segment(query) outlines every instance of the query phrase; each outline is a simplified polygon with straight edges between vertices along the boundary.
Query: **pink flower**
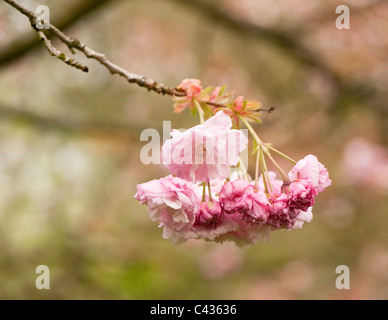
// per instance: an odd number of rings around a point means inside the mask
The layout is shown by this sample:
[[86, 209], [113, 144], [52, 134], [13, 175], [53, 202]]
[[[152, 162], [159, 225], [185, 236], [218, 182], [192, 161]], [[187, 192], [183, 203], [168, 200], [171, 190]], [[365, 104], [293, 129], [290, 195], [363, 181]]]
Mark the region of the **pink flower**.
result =
[[296, 210], [296, 211], [298, 215], [297, 215], [295, 224], [292, 227], [292, 229], [302, 229], [305, 222], [310, 222], [313, 220], [312, 207], [311, 207], [306, 211]]
[[301, 179], [297, 180], [294, 180], [290, 185], [285, 188], [286, 192], [289, 197], [289, 201], [288, 206], [293, 209], [298, 209], [304, 211], [308, 210], [308, 208], [314, 205], [315, 201], [314, 197], [318, 195], [317, 191], [309, 179]]
[[271, 207], [271, 211], [267, 223], [269, 225], [275, 229], [291, 229], [295, 223], [297, 215], [297, 211], [289, 206], [289, 198], [286, 194], [282, 193], [277, 193], [271, 200], [272, 204]]
[[238, 212], [242, 215], [242, 219], [247, 222], [256, 224], [262, 226], [267, 222], [270, 212], [271, 206], [265, 193], [261, 191], [253, 190], [254, 191], [249, 191], [245, 193], [243, 197], [239, 201], [238, 206]]
[[227, 234], [232, 233], [239, 232], [240, 228], [241, 218], [235, 219], [232, 215], [228, 215], [222, 214], [220, 218], [217, 223], [208, 225], [202, 225], [195, 223], [192, 229], [196, 236], [197, 237], [204, 239], [215, 241], [221, 237], [223, 237]]
[[201, 81], [197, 79], [184, 79], [178, 87], [178, 89], [184, 90], [186, 92], [187, 96], [188, 97], [192, 98], [198, 95], [202, 92], [202, 88]]
[[310, 178], [313, 185], [316, 188], [317, 192], [321, 192], [325, 190], [329, 186], [330, 186], [332, 182], [329, 178], [329, 174], [327, 169], [319, 162], [316, 156], [312, 155], [308, 155], [303, 159], [297, 162], [297, 163], [292, 169], [289, 173], [289, 178], [292, 180]]
[[174, 111], [175, 113], [179, 113], [181, 112], [188, 107], [192, 108], [193, 106], [193, 99], [198, 98], [201, 96], [202, 92], [202, 88], [200, 80], [194, 79], [184, 79], [178, 87], [178, 89], [182, 90], [186, 92], [186, 95], [182, 97], [174, 97], [174, 101], [176, 102], [174, 106]]
[[261, 123], [261, 121], [259, 117], [261, 105], [259, 101], [247, 101], [244, 97], [240, 96], [230, 104], [228, 104], [229, 109], [225, 109], [225, 112], [231, 117], [234, 124], [238, 127], [240, 126], [240, 116], [243, 116], [246, 120]]
[[195, 225], [214, 227], [218, 225], [221, 220], [223, 216], [223, 213], [222, 208], [219, 202], [218, 201], [212, 202], [214, 201], [211, 201], [207, 202], [203, 202], [200, 206], [199, 212], [196, 216]]
[[219, 87], [215, 87], [211, 93], [209, 99], [210, 102], [217, 102], [218, 98], [219, 99], [222, 89], [222, 87], [218, 86]]
[[230, 173], [230, 166], [235, 166], [239, 161], [239, 155], [247, 146], [248, 140], [241, 130], [231, 130], [232, 123], [230, 118], [223, 111], [219, 111], [216, 115], [206, 121], [204, 124], [196, 126], [182, 133], [176, 130], [171, 133], [172, 138], [165, 143], [162, 148], [162, 161], [168, 168], [172, 174], [192, 182], [208, 182], [213, 179], [226, 179]]
[[237, 206], [240, 200], [244, 194], [248, 191], [252, 191], [254, 187], [247, 181], [239, 179], [234, 181], [228, 182], [223, 186], [220, 192], [219, 196], [219, 200], [221, 203], [225, 212], [226, 213], [231, 214], [237, 211]]
[[225, 229], [224, 231], [228, 231], [221, 234], [214, 238], [215, 242], [233, 241], [240, 246], [245, 245], [252, 245], [260, 241], [266, 241], [270, 238], [271, 227], [265, 225], [261, 225], [247, 222], [241, 219], [241, 214], [237, 213], [226, 215], [224, 217], [224, 221], [228, 221], [234, 228], [229, 230]]
[[245, 99], [243, 96], [239, 96], [235, 101], [235, 110], [241, 112], [243, 110]]
[[[223, 214], [221, 219], [217, 224], [210, 227], [208, 226], [202, 226], [196, 223], [193, 227], [194, 232], [201, 238], [211, 240], [216, 242], [233, 241], [240, 245], [253, 244], [260, 240], [268, 240], [271, 228], [265, 225], [260, 224], [250, 220], [245, 221], [242, 219], [243, 215], [238, 212], [228, 214]], [[247, 189], [251, 190], [252, 186]]]
[[[222, 110], [227, 114], [230, 116], [229, 110], [226, 106], [231, 100], [232, 95], [231, 92], [226, 91], [226, 86], [220, 87], [219, 85], [218, 87], [212, 88], [210, 87], [204, 90], [206, 93], [210, 88], [211, 90], [210, 94], [207, 98], [208, 104], [208, 106], [215, 115], [218, 111]], [[215, 105], [211, 103], [219, 104]]]
[[319, 179], [318, 184], [316, 187], [317, 192], [319, 193], [323, 191], [332, 184], [332, 180], [330, 180], [328, 170], [322, 165], [324, 164], [319, 163]]
[[196, 190], [197, 186], [177, 177], [169, 176], [158, 180], [153, 180], [137, 186], [137, 192], [134, 198], [142, 204], [147, 204], [150, 217], [153, 221], [159, 221], [160, 225], [164, 227], [164, 237], [167, 238], [173, 237], [186, 239], [190, 230], [195, 221], [195, 216], [199, 209], [200, 201], [196, 194]]

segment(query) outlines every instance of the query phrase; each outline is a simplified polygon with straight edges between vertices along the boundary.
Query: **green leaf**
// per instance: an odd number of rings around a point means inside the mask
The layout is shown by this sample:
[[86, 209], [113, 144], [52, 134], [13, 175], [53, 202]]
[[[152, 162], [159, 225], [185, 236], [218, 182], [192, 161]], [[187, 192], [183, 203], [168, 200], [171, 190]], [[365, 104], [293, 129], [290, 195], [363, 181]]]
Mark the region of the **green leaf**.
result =
[[201, 107], [205, 114], [205, 118], [209, 118], [213, 116], [213, 112], [209, 105], [206, 103], [201, 103]]
[[197, 115], [197, 109], [195, 108], [190, 108], [190, 112], [193, 117], [196, 117]]
[[221, 88], [219, 95], [219, 97], [222, 96], [225, 92], [227, 88], [227, 85], [223, 85]]
[[248, 101], [246, 100], [244, 100], [243, 107], [243, 109], [245, 109], [248, 103]]
[[233, 107], [233, 103], [228, 103], [224, 104], [230, 109], [233, 110], [234, 106]]
[[207, 95], [211, 93], [214, 89], [214, 87], [210, 86], [206, 88], [202, 91], [202, 94]]

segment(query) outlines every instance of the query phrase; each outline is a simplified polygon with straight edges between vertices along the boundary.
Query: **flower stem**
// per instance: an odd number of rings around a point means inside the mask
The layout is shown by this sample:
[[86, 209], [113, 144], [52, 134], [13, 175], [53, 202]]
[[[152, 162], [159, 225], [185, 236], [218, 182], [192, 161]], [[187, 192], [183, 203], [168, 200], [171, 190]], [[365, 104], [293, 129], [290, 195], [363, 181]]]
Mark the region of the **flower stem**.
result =
[[268, 187], [265, 181], [266, 179], [269, 184], [272, 192], [272, 186], [271, 186], [265, 161], [265, 156], [266, 154], [271, 161], [276, 167], [281, 175], [283, 179], [284, 183], [289, 184], [290, 182], [288, 177], [282, 169], [273, 158], [268, 150], [271, 150], [277, 153], [293, 163], [296, 164], [296, 161], [295, 161], [281, 152], [274, 148], [268, 145], [263, 143], [247, 120], [242, 116], [238, 114], [239, 119], [243, 122], [249, 131], [252, 135], [258, 145], [259, 149], [260, 157], [260, 166], [263, 173], [263, 179], [267, 194], [268, 192]]
[[240, 156], [239, 166], [242, 170], [243, 177], [248, 181], [249, 181], [248, 173], [246, 168]]
[[258, 190], [258, 180], [260, 168], [261, 149], [260, 147], [260, 152], [257, 152], [256, 160], [255, 177], [255, 189]]
[[203, 204], [206, 200], [206, 183], [202, 183], [203, 187], [202, 202]]
[[283, 153], [267, 144], [266, 143], [266, 147], [272, 151], [273, 151], [281, 156], [285, 158], [294, 164], [298, 163], [297, 162]]
[[199, 103], [196, 99], [193, 99], [194, 105], [195, 105], [199, 115], [201, 125], [202, 124], [205, 122], [204, 117], [204, 112]]
[[273, 158], [268, 150], [265, 151], [265, 152], [268, 157], [272, 162], [278, 170], [281, 175], [283, 180], [285, 184], [289, 184], [290, 182], [290, 180], [286, 174]]
[[272, 186], [268, 173], [268, 171], [265, 158], [263, 154], [262, 158], [263, 164], [264, 173], [268, 182], [269, 188], [272, 194], [273, 190]]
[[[260, 156], [260, 165], [262, 173], [264, 187], [265, 189], [265, 191], [268, 195], [269, 193], [267, 181], [268, 176], [266, 170], [264, 166], [265, 159], [263, 149], [264, 148], [260, 147], [260, 152], [259, 150]], [[269, 180], [268, 178], [268, 182], [269, 184]]]
[[245, 118], [239, 114], [238, 116], [245, 125], [249, 131], [252, 135], [259, 146], [264, 144], [260, 138], [258, 136], [253, 128]]
[[208, 188], [209, 198], [210, 201], [213, 201], [211, 189], [210, 182], [207, 183]]

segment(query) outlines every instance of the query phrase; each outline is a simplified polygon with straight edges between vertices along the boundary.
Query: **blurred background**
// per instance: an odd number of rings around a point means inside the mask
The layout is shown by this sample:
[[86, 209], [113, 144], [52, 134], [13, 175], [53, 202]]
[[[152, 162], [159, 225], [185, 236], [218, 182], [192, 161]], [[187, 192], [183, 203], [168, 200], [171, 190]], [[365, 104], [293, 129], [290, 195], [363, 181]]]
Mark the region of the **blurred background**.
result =
[[[387, 106], [388, 60], [388, 2], [383, 0], [273, 0], [208, 1], [204, 0], [120, 0], [19, 1], [32, 10], [42, 3], [51, 9], [51, 22], [126, 69], [173, 87], [186, 77], [199, 78], [205, 86], [226, 84], [239, 95], [262, 101], [264, 107], [275, 106], [277, 111], [262, 116], [264, 123], [256, 127], [261, 137], [296, 160], [312, 152], [330, 170], [333, 186], [320, 195], [314, 210], [314, 221], [298, 231], [273, 233], [269, 242], [241, 248], [231, 243], [217, 244], [194, 240], [177, 247], [162, 237], [162, 231], [149, 219], [146, 207], [139, 206], [133, 198], [137, 184], [167, 175], [167, 170], [161, 165], [144, 166], [140, 161], [140, 150], [146, 143], [140, 141], [140, 133], [146, 128], [156, 128], [162, 135], [162, 120], [171, 120], [173, 128], [188, 128], [198, 122], [187, 113], [173, 114], [171, 97], [151, 93], [110, 74], [95, 61], [88, 61], [79, 53], [76, 58], [91, 68], [87, 75], [47, 55], [25, 17], [0, 0], [0, 299], [388, 299], [388, 110]], [[352, 289], [340, 291], [335, 288], [336, 268], [340, 265], [350, 266]], [[336, 6], [348, 4], [351, 14], [351, 30], [336, 30]], [[41, 264], [49, 266], [51, 273], [50, 290], [37, 290], [35, 268]], [[53, 40], [54, 45], [70, 55], [63, 45]], [[292, 168], [284, 162], [285, 171]]]

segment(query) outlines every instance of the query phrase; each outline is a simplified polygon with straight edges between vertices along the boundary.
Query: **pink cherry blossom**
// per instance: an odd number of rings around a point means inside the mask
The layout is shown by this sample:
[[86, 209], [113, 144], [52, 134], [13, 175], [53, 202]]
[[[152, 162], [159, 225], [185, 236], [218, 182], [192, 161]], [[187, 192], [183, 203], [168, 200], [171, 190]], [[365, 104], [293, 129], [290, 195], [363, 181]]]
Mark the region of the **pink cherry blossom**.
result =
[[310, 222], [313, 220], [312, 207], [311, 207], [306, 211], [296, 210], [296, 211], [298, 215], [297, 215], [295, 224], [292, 227], [292, 229], [302, 229], [305, 222]]
[[297, 210], [290, 207], [289, 204], [289, 196], [283, 193], [277, 193], [271, 200], [271, 211], [267, 223], [269, 225], [275, 229], [291, 229], [296, 221], [297, 214]]
[[[317, 195], [331, 184], [328, 171], [312, 154], [299, 161], [289, 173], [290, 181], [284, 182], [287, 178], [279, 180], [274, 172], [264, 172], [255, 183], [243, 173], [241, 168], [235, 169], [235, 175], [231, 174], [231, 167], [236, 166], [240, 160], [239, 155], [247, 146], [248, 140], [241, 131], [232, 129], [232, 120], [224, 111], [220, 111], [204, 123], [184, 132], [172, 131], [171, 138], [162, 146], [162, 161], [170, 170], [171, 176], [139, 185], [135, 198], [142, 204], [147, 204], [151, 219], [159, 222], [159, 226], [163, 228], [163, 237], [170, 239], [177, 244], [184, 242], [189, 239], [204, 239], [217, 242], [234, 241], [238, 244], [254, 244], [260, 240], [267, 240], [271, 232], [282, 229], [290, 230], [302, 228], [305, 222], [309, 222], [313, 219], [312, 210]], [[182, 87], [187, 93], [187, 97], [195, 97], [210, 91], [203, 92], [198, 80], [188, 79], [182, 83]], [[256, 112], [256, 103], [248, 103], [240, 96], [234, 103], [237, 112], [245, 109]], [[211, 93], [210, 100], [222, 99], [221, 88], [216, 87]]]
[[332, 184], [332, 180], [329, 177], [329, 173], [327, 169], [322, 165], [324, 164], [319, 163], [319, 181], [317, 186], [316, 187], [317, 192], [319, 193], [323, 191]]
[[178, 87], [178, 89], [182, 90], [186, 92], [186, 95], [182, 97], [174, 97], [175, 102], [176, 102], [174, 106], [174, 111], [175, 113], [179, 113], [181, 112], [188, 107], [192, 107], [193, 105], [193, 99], [201, 97], [202, 92], [202, 88], [200, 80], [194, 79], [184, 79]]
[[260, 225], [252, 223], [249, 223], [241, 219], [241, 214], [237, 213], [226, 215], [224, 216], [224, 220], [229, 220], [230, 223], [233, 222], [234, 229], [227, 232], [223, 233], [213, 239], [216, 242], [232, 241], [241, 246], [246, 245], [252, 245], [260, 241], [268, 241], [270, 236], [271, 227], [264, 225]]
[[233, 101], [229, 104], [229, 108], [226, 108], [225, 111], [232, 119], [233, 123], [238, 127], [240, 126], [240, 116], [244, 117], [246, 120], [261, 123], [260, 116], [259, 118], [260, 113], [261, 103], [255, 100], [247, 101], [243, 96], [239, 96], [238, 98]]
[[147, 204], [150, 217], [153, 221], [160, 221], [160, 226], [164, 227], [164, 238], [170, 238], [175, 234], [176, 238], [186, 238], [190, 236], [184, 234], [189, 232], [195, 221], [195, 216], [199, 210], [200, 200], [197, 196], [196, 191], [197, 186], [177, 177], [170, 176], [157, 180], [153, 180], [137, 186], [137, 192], [134, 198], [142, 204]]
[[285, 188], [286, 192], [289, 197], [289, 201], [288, 206], [293, 209], [298, 209], [304, 211], [308, 210], [308, 208], [314, 205], [315, 201], [314, 197], [318, 195], [317, 191], [311, 182], [309, 178], [307, 179], [302, 179], [294, 180], [290, 185]]
[[178, 87], [178, 89], [184, 90], [186, 92], [187, 96], [192, 98], [200, 94], [202, 90], [202, 88], [201, 81], [197, 79], [184, 79]]
[[[223, 88], [219, 86], [215, 88], [214, 88], [210, 95], [209, 100], [211, 102], [217, 102], [218, 99], [220, 95], [222, 89]], [[210, 107], [212, 107], [211, 105]]]
[[216, 241], [221, 237], [225, 236], [227, 234], [232, 233], [239, 232], [241, 220], [239, 216], [238, 219], [233, 219], [232, 215], [228, 215], [222, 214], [221, 219], [215, 224], [210, 225], [206, 225], [194, 224], [192, 229], [195, 234], [197, 238], [208, 239], [206, 240]]
[[244, 196], [240, 199], [237, 206], [238, 212], [242, 215], [242, 219], [247, 222], [256, 224], [260, 226], [264, 225], [267, 221], [271, 210], [271, 206], [265, 193], [261, 191], [253, 190], [251, 191], [245, 192]]
[[245, 136], [242, 131], [231, 129], [232, 125], [231, 119], [223, 111], [219, 111], [216, 115], [211, 118], [201, 125], [196, 126], [182, 133], [175, 130], [171, 133], [172, 138], [165, 143], [162, 148], [162, 161], [169, 169], [172, 174], [192, 182], [208, 182], [213, 179], [226, 179], [230, 173], [230, 166], [238, 165], [240, 153], [247, 147], [248, 140]]
[[196, 216], [195, 225], [214, 227], [218, 225], [221, 220], [223, 216], [223, 213], [221, 205], [218, 201], [209, 201], [207, 202], [203, 202], [200, 206], [199, 212]]
[[317, 192], [321, 192], [325, 190], [329, 186], [330, 186], [332, 182], [329, 178], [328, 170], [319, 162], [316, 156], [312, 155], [308, 155], [303, 159], [297, 162], [297, 163], [292, 169], [289, 173], [289, 178], [292, 180], [310, 178], [313, 185], [316, 188]]
[[220, 192], [219, 196], [219, 200], [223, 206], [223, 210], [228, 214], [232, 214], [238, 210], [237, 206], [238, 206], [239, 201], [248, 190], [252, 191], [254, 187], [249, 182], [245, 180], [239, 179], [240, 180], [231, 181], [224, 184]]

